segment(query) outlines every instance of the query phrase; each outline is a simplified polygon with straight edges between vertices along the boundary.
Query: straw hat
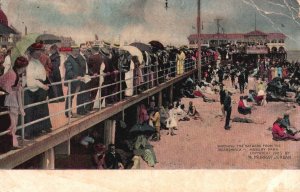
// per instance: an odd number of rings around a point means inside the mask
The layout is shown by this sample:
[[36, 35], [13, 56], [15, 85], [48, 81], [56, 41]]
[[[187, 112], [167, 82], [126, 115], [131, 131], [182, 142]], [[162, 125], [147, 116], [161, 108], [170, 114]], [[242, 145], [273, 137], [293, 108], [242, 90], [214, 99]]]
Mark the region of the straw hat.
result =
[[75, 50], [79, 49], [81, 48], [77, 45], [72, 45], [74, 46], [71, 46], [72, 51]]
[[110, 47], [111, 43], [108, 41], [103, 41], [103, 46], [106, 47]]
[[118, 43], [114, 43], [112, 47], [115, 48], [120, 48], [120, 44]]

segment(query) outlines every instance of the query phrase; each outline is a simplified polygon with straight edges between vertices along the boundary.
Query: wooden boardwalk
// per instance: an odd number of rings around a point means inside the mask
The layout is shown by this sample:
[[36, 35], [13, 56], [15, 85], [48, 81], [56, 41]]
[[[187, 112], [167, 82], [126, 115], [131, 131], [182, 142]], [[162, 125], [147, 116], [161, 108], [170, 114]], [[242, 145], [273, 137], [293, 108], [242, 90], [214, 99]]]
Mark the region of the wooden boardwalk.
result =
[[[113, 105], [94, 112], [80, 118], [74, 119], [68, 124], [68, 119], [62, 114], [52, 118], [51, 119], [53, 130], [51, 133], [42, 136], [30, 141], [31, 142], [25, 142], [25, 146], [19, 150], [12, 150], [7, 153], [0, 155], [0, 168], [4, 169], [10, 169], [15, 167], [44, 152], [68, 140], [74, 136], [105, 120], [133, 105], [173, 85], [173, 84], [186, 78], [197, 72], [197, 68], [192, 70], [174, 78], [153, 88], [143, 92], [143, 93], [129, 97]], [[50, 114], [56, 113], [60, 111], [64, 110], [65, 103], [55, 103], [50, 105]]]

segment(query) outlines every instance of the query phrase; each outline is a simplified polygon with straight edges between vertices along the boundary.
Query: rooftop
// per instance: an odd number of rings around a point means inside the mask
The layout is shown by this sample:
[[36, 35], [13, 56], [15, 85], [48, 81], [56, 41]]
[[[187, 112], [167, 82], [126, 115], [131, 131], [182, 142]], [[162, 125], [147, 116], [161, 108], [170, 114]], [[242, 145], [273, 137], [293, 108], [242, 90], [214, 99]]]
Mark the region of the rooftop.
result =
[[[248, 38], [250, 36], [265, 36], [268, 40], [277, 39], [285, 39], [286, 37], [287, 36], [282, 33], [265, 33], [258, 30], [257, 30], [246, 33], [234, 33], [220, 34], [222, 33], [216, 34], [218, 33], [212, 34], [202, 34], [200, 35], [202, 39], [225, 39], [229, 40], [242, 39]], [[189, 40], [197, 39], [198, 35], [196, 34], [192, 34], [188, 37], [188, 41]]]

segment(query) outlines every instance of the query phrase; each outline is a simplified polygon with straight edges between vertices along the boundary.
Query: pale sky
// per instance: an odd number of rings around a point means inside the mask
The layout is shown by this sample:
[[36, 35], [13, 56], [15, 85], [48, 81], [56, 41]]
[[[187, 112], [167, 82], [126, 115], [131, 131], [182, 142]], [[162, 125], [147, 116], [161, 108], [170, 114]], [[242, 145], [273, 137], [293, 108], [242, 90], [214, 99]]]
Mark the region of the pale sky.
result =
[[[28, 28], [28, 31], [41, 33], [44, 31], [58, 35], [70, 36], [79, 43], [88, 40], [94, 40], [95, 33], [102, 39], [113, 41], [118, 40], [120, 35], [121, 41], [127, 41], [130, 43], [136, 41], [147, 42], [151, 40], [158, 40], [166, 44], [172, 44], [177, 45], [188, 44], [187, 37], [192, 33], [196, 32], [192, 26], [196, 26], [197, 0], [168, 0], [169, 4], [169, 9], [165, 10], [165, 0], [1, 0], [3, 5], [2, 8], [9, 18], [9, 23], [24, 33], [25, 24]], [[257, 29], [266, 32], [282, 32], [288, 36], [287, 44], [289, 49], [300, 49], [300, 35], [299, 0], [201, 0], [201, 16], [203, 23], [203, 33], [215, 33], [217, 29], [214, 19], [218, 18], [222, 19], [220, 23], [224, 29], [225, 33], [244, 33], [254, 30], [254, 23], [255, 13], [257, 16]]]

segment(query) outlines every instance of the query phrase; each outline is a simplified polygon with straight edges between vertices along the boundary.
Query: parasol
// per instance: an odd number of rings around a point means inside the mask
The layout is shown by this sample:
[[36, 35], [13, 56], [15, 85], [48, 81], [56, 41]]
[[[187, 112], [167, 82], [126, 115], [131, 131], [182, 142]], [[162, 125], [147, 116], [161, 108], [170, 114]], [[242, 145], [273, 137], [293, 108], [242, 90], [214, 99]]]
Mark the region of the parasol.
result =
[[15, 46], [12, 50], [11, 56], [11, 60], [12, 64], [14, 63], [18, 56], [24, 56], [27, 50], [32, 44], [36, 42], [37, 37], [41, 35], [39, 34], [29, 34], [25, 36], [18, 41]]
[[38, 36], [36, 40], [37, 41], [41, 41], [45, 44], [52, 44], [61, 42], [60, 38], [54, 35], [50, 34], [43, 34], [39, 36]]
[[143, 134], [144, 133], [154, 133], [156, 131], [155, 128], [147, 124], [136, 124], [128, 131], [131, 133], [139, 133]]
[[136, 42], [135, 43], [131, 43], [130, 45], [136, 47], [140, 50], [143, 51], [148, 51], [146, 52], [151, 53], [152, 52], [151, 47], [150, 45], [144, 43]]
[[132, 46], [124, 46], [119, 49], [122, 49], [129, 52], [132, 56], [137, 56], [140, 63], [142, 64], [143, 60], [143, 55], [141, 51], [136, 47]]
[[163, 50], [165, 49], [163, 45], [163, 44], [158, 41], [152, 40], [154, 41], [150, 41], [149, 43], [153, 48], [154, 51]]

